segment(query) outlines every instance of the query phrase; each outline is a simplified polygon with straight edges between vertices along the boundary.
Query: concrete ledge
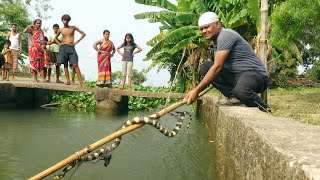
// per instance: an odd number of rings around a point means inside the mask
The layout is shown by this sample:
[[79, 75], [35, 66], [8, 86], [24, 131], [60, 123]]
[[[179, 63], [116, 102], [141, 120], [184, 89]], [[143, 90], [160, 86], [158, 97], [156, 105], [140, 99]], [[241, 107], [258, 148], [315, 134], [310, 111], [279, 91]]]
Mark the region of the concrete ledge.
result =
[[229, 105], [219, 102], [216, 97], [206, 96], [202, 100], [200, 111], [200, 115], [207, 126], [210, 135], [209, 140], [214, 141], [215, 148], [212, 152], [215, 158], [216, 170], [219, 173], [217, 179], [296, 179], [320, 179], [320, 126], [304, 124], [288, 118], [278, 118], [266, 113], [261, 112], [256, 108], [249, 108]]
[[39, 106], [45, 104], [50, 103], [52, 99], [52, 95], [54, 91], [60, 91], [83, 92], [90, 92], [94, 93], [94, 97], [96, 101], [97, 110], [109, 111], [109, 114], [126, 113], [128, 112], [128, 100], [129, 96], [147, 97], [160, 98], [184, 98], [185, 95], [180, 93], [165, 93], [153, 92], [133, 91], [129, 91], [117, 89], [109, 88], [81, 88], [79, 84], [66, 85], [59, 83], [42, 83], [44, 82], [35, 83], [29, 78], [26, 78], [15, 81], [0, 81], [0, 105], [3, 104], [21, 105], [22, 107], [26, 105]]
[[9, 85], [10, 86], [18, 87], [22, 88], [43, 89], [55, 90], [60, 91], [69, 91], [88, 92], [92, 92], [98, 95], [97, 100], [104, 99], [105, 94], [106, 95], [110, 95], [111, 97], [115, 97], [115, 101], [121, 97], [119, 96], [136, 96], [140, 97], [161, 98], [174, 98], [183, 99], [186, 95], [182, 93], [174, 93], [156, 92], [134, 91], [130, 91], [117, 89], [103, 88], [87, 88], [85, 87], [81, 88], [79, 84], [65, 85], [61, 83], [53, 83], [55, 82], [48, 83], [38, 82], [40, 83], [35, 83], [29, 78], [23, 78], [25, 79], [14, 81], [0, 81], [0, 85], [5, 86]]

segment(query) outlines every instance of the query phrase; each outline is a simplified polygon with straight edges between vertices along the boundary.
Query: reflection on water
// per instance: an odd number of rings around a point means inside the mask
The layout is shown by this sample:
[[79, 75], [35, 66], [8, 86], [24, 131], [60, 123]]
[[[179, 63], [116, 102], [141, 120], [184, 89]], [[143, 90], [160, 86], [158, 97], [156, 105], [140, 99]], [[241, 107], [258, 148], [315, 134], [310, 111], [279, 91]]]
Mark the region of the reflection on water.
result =
[[[60, 161], [81, 149], [114, 132], [126, 120], [135, 116], [149, 115], [150, 113], [145, 114], [137, 112], [122, 116], [113, 116], [102, 113], [85, 113], [70, 111], [43, 109], [36, 109], [16, 110], [0, 109], [0, 179], [26, 179], [35, 175]], [[168, 138], [164, 136], [151, 126], [145, 126], [135, 131], [124, 136], [121, 144], [113, 153], [113, 157], [108, 167], [104, 167], [103, 162], [82, 164], [71, 179], [85, 180], [90, 179], [138, 179], [140, 180], [159, 179], [173, 180], [178, 179], [213, 179], [212, 157], [210, 154], [209, 141], [202, 123], [197, 120], [193, 120], [190, 130], [185, 128], [185, 124], [177, 136], [173, 138]], [[172, 117], [166, 116], [159, 121], [170, 131], [175, 125], [176, 120]], [[53, 175], [51, 175], [46, 179], [52, 179]], [[73, 173], [68, 173], [66, 179]]]

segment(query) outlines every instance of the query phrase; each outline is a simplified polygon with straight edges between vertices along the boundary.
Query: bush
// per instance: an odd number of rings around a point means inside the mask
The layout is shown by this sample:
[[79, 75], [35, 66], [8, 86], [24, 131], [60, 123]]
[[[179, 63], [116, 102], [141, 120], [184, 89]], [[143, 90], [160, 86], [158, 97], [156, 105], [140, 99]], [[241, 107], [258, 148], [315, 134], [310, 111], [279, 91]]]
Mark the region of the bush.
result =
[[[178, 102], [179, 99], [172, 99], [158, 98], [154, 98], [136, 97], [130, 96], [129, 99], [128, 105], [130, 110], [153, 110], [161, 106], [162, 106], [176, 102]], [[140, 86], [134, 85], [133, 88], [136, 91], [158, 92], [169, 92], [170, 90], [170, 88], [160, 87]]]
[[320, 60], [316, 60], [311, 69], [309, 69], [306, 73], [306, 77], [316, 82], [320, 82]]
[[95, 99], [94, 98], [94, 94], [90, 92], [55, 92], [53, 95], [53, 102], [58, 103], [59, 103], [62, 108], [73, 109], [77, 109], [83, 111], [95, 111], [96, 105]]

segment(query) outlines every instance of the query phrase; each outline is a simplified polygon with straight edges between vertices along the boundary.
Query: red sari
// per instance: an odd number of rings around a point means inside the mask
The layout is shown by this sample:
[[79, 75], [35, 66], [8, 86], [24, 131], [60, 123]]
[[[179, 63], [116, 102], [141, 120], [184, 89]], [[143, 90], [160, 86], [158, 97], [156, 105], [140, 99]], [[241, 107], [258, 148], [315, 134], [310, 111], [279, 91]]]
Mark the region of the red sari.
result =
[[100, 52], [102, 53], [99, 53], [97, 58], [98, 68], [98, 79], [96, 84], [99, 86], [111, 86], [112, 84], [112, 79], [111, 74], [112, 76], [111, 65], [111, 60], [110, 62], [111, 56], [111, 52], [114, 51], [114, 45], [112, 41], [104, 42], [103, 40], [99, 40], [96, 44], [100, 45]]
[[38, 29], [33, 35], [29, 34], [28, 45], [29, 43], [28, 51], [29, 53], [30, 67], [37, 72], [40, 72], [44, 67], [45, 63], [44, 58], [44, 54], [43, 47], [45, 46], [44, 33], [41, 29]]

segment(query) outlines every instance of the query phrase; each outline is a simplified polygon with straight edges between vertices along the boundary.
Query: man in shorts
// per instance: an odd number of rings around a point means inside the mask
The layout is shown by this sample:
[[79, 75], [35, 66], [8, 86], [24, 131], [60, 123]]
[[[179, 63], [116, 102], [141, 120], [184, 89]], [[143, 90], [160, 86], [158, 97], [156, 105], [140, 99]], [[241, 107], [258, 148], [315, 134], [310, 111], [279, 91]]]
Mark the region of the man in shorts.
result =
[[[61, 19], [64, 25], [64, 27], [59, 29], [55, 37], [55, 40], [59, 42], [60, 45], [58, 63], [60, 64], [64, 64], [64, 69], [66, 77], [66, 82], [63, 84], [70, 85], [70, 83], [71, 85], [69, 76], [68, 63], [73, 67], [78, 77], [79, 81], [81, 87], [83, 87], [83, 83], [82, 82], [80, 69], [78, 65], [78, 56], [74, 46], [78, 44], [86, 35], [85, 33], [76, 26], [70, 26], [69, 23], [71, 19], [71, 18], [68, 14], [64, 14]], [[78, 31], [81, 35], [80, 39], [76, 41], [74, 41], [75, 36], [74, 35], [74, 31]], [[62, 40], [61, 42], [58, 38], [61, 33], [62, 35]]]

